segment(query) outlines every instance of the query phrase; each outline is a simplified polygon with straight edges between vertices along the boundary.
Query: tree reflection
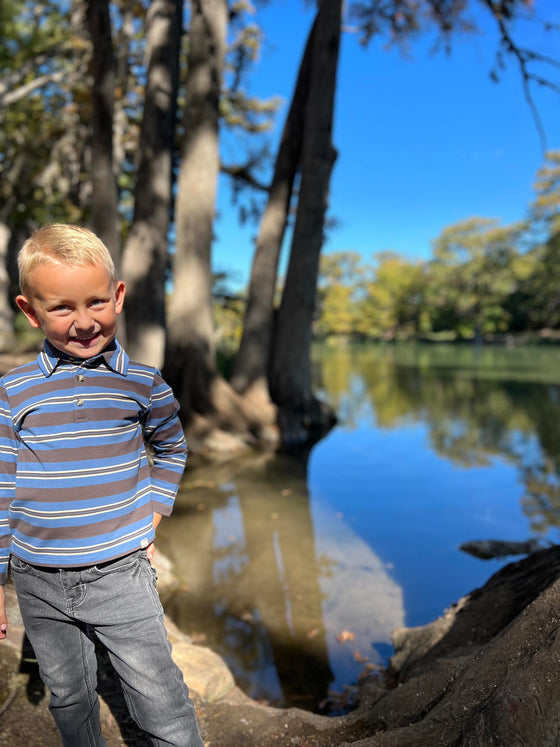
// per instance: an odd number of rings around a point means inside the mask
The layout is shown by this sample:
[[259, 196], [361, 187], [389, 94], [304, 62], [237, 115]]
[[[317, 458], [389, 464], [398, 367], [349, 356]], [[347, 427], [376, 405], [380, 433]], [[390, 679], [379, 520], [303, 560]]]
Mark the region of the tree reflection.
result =
[[173, 522], [162, 523], [160, 541], [185, 586], [165, 600], [166, 609], [181, 629], [190, 634], [203, 632], [207, 643], [224, 658], [234, 673], [238, 684], [250, 695], [278, 705], [296, 705], [315, 711], [325, 697], [332, 678], [325, 637], [314, 536], [307, 489], [307, 458], [264, 457], [221, 466], [220, 470], [196, 470], [194, 482], [185, 481], [179, 494]]
[[287, 703], [315, 709], [325, 697], [332, 675], [329, 665], [325, 638], [314, 536], [307, 489], [307, 458], [296, 459], [288, 456], [266, 462], [264, 469], [246, 470], [237, 476], [236, 483], [244, 525], [248, 560], [247, 568], [254, 599], [258, 599], [258, 608], [261, 618], [269, 633], [277, 673]]
[[560, 387], [557, 383], [557, 351], [530, 349], [514, 351], [492, 348], [481, 350], [471, 346], [365, 346], [361, 348], [340, 348], [337, 354], [337, 373], [329, 370], [331, 362], [323, 373], [327, 388], [339, 403], [350, 391], [355, 399], [345, 407], [348, 413], [365, 413], [369, 405], [379, 427], [396, 428], [406, 422], [422, 422], [428, 424], [430, 441], [435, 452], [463, 467], [481, 466], [498, 457], [506, 460], [517, 468], [525, 490], [522, 505], [534, 531], [541, 532], [560, 525]]

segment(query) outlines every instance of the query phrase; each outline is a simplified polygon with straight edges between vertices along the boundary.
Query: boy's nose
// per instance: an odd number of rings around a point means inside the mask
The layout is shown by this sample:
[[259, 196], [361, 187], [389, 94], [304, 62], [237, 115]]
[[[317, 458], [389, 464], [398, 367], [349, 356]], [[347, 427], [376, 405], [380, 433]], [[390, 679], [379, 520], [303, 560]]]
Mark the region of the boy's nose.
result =
[[94, 321], [91, 317], [87, 310], [78, 311], [75, 318], [74, 326], [80, 330], [86, 331], [90, 331], [94, 326]]

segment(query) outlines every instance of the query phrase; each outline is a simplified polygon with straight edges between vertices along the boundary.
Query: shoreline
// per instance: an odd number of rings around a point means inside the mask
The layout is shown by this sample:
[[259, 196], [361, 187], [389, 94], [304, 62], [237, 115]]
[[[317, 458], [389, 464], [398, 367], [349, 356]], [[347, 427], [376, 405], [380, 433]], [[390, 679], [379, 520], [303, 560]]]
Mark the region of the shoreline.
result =
[[[483, 586], [460, 600], [433, 622], [419, 628], [404, 628], [393, 631], [395, 654], [387, 671], [373, 674], [361, 683], [359, 707], [345, 716], [323, 716], [295, 708], [277, 709], [251, 700], [237, 686], [225, 662], [211, 650], [190, 641], [166, 615], [166, 625], [175, 660], [189, 685], [205, 747], [430, 747], [434, 745], [525, 744], [529, 747], [546, 747], [557, 743], [560, 708], [560, 679], [557, 672], [560, 659], [560, 546], [554, 546], [503, 567]], [[11, 619], [8, 639], [0, 643], [0, 747], [59, 747], [60, 741], [31, 662], [22, 659], [23, 630], [13, 587], [6, 587]], [[150, 743], [130, 720], [119, 686], [102, 656], [99, 660], [99, 686], [103, 734], [109, 747], [147, 747]], [[154, 560], [161, 592], [175, 584], [171, 563], [158, 550]]]

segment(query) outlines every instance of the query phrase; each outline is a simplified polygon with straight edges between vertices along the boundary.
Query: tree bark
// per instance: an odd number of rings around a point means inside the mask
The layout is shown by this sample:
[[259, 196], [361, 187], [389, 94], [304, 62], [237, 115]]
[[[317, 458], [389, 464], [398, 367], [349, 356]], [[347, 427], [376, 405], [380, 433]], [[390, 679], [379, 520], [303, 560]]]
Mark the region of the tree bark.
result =
[[316, 24], [316, 20], [311, 29], [302, 59], [290, 108], [284, 127], [276, 161], [267, 204], [261, 222], [254, 255], [240, 347], [234, 362], [231, 383], [236, 391], [258, 398], [263, 403], [269, 401], [268, 384], [268, 372], [273, 332], [274, 303], [279, 257], [287, 223], [295, 178], [300, 161], [302, 145], [305, 107], [308, 95], [312, 52]]
[[165, 286], [168, 257], [168, 234], [172, 200], [172, 172], [183, 5], [183, 0], [154, 0], [150, 6], [147, 17], [147, 46], [148, 66], [146, 92], [140, 143], [139, 160], [134, 197], [134, 217], [123, 252], [122, 273], [127, 288], [126, 309], [127, 349], [132, 358], [158, 367], [162, 367], [165, 347]]
[[118, 228], [117, 187], [113, 167], [113, 117], [115, 74], [115, 63], [111, 33], [111, 25], [108, 0], [88, 0], [87, 9], [87, 21], [93, 47], [92, 61], [93, 75], [92, 106], [92, 197], [91, 206], [93, 231], [99, 236], [109, 249], [116, 267], [119, 261], [120, 245]]
[[305, 112], [300, 191], [288, 270], [277, 321], [269, 383], [272, 399], [278, 406], [283, 442], [287, 445], [305, 441], [327, 430], [334, 423], [334, 416], [313, 397], [311, 383], [310, 348], [320, 253], [323, 242], [324, 219], [327, 207], [329, 182], [336, 155], [332, 142], [332, 132], [341, 25], [341, 0], [322, 0], [318, 13], [316, 33], [314, 40], [309, 95]]
[[14, 324], [14, 312], [10, 302], [10, 280], [8, 272], [8, 257], [9, 245], [12, 232], [6, 223], [0, 220], [0, 352], [8, 351], [13, 345], [15, 341]]
[[186, 418], [192, 410], [204, 413], [212, 411], [210, 385], [216, 373], [214, 338], [213, 340], [211, 253], [219, 161], [219, 102], [226, 43], [227, 15], [227, 0], [195, 0], [192, 4], [184, 117], [184, 137], [176, 203], [176, 252], [174, 260], [174, 286], [169, 306], [165, 359], [165, 375], [181, 404]]

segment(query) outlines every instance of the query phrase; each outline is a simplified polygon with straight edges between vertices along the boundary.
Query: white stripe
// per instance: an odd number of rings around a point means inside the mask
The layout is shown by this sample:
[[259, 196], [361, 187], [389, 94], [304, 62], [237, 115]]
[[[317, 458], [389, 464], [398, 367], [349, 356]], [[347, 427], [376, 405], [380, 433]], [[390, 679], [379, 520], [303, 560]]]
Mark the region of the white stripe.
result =
[[105, 504], [97, 507], [93, 507], [89, 509], [85, 508], [69, 509], [54, 511], [31, 509], [27, 505], [14, 507], [12, 505], [11, 514], [20, 514], [32, 517], [42, 517], [52, 519], [56, 519], [73, 518], [77, 515], [84, 516], [92, 516], [113, 511], [136, 502], [146, 494], [151, 492], [151, 488], [146, 488], [128, 499], [110, 504]]
[[[50, 470], [37, 473], [37, 472], [18, 471], [18, 478], [33, 479], [45, 480], [46, 479], [70, 479], [84, 477], [93, 474], [101, 474], [106, 475], [124, 472], [139, 465], [142, 460], [140, 458], [122, 464], [117, 467], [102, 467], [98, 466], [75, 471], [65, 470]], [[80, 490], [79, 485], [75, 489]]]
[[[63, 431], [55, 435], [49, 434], [39, 435], [31, 433], [26, 434], [25, 442], [39, 443], [43, 441], [51, 442], [70, 439], [74, 441], [78, 441], [85, 438], [100, 438], [109, 435], [113, 437], [116, 433], [120, 435], [129, 433], [138, 430], [139, 425], [134, 422], [131, 426], [116, 429], [113, 427], [109, 427], [102, 429], [87, 429], [81, 430], [77, 433], [72, 431]], [[125, 442], [130, 445], [130, 440]]]
[[37, 548], [30, 544], [22, 541], [15, 537], [13, 537], [12, 541], [14, 545], [23, 548], [32, 555], [53, 555], [62, 554], [65, 556], [73, 554], [77, 554], [84, 555], [93, 554], [104, 548], [114, 548], [142, 535], [151, 530], [153, 526], [151, 522], [138, 530], [119, 537], [117, 541], [98, 543], [92, 546], [74, 547], [62, 547], [50, 546], [47, 548]]

